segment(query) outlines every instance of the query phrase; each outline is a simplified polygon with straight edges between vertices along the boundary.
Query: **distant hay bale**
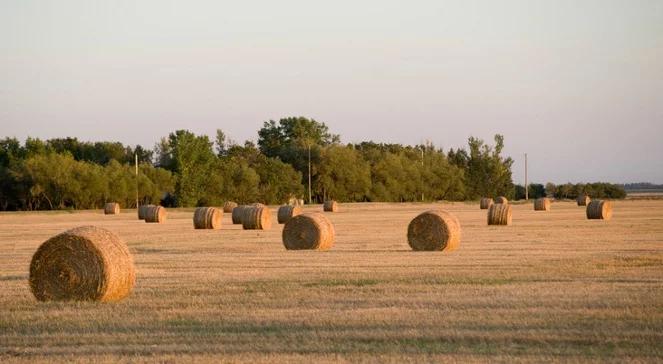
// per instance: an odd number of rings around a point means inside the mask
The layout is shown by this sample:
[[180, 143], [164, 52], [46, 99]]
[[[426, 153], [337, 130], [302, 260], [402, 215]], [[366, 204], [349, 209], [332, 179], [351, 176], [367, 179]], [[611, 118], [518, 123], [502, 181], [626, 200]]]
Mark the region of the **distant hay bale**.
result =
[[610, 220], [612, 216], [612, 206], [610, 201], [598, 200], [592, 200], [587, 206], [586, 210], [586, 214], [588, 219], [597, 219]]
[[247, 206], [254, 207], [265, 207], [267, 206], [261, 203], [253, 203]]
[[243, 214], [245, 209], [249, 207], [248, 205], [242, 205], [235, 207], [232, 211], [232, 223], [235, 224], [242, 224], [242, 220]]
[[115, 234], [107, 230], [92, 226], [83, 226], [69, 230], [50, 238], [39, 247], [33, 256], [30, 266], [29, 284], [32, 292], [38, 301], [100, 301], [105, 302], [121, 300], [130, 294], [135, 283], [135, 269], [133, 259], [126, 244]]
[[452, 251], [458, 248], [460, 243], [461, 231], [460, 223], [456, 217], [450, 213], [442, 210], [430, 210], [420, 214], [409, 223], [407, 236], [409, 244], [414, 251]]
[[534, 210], [537, 211], [549, 211], [551, 208], [551, 201], [549, 198], [541, 197], [543, 198], [539, 198], [534, 201]]
[[154, 205], [151, 204], [147, 205], [143, 205], [139, 206], [138, 211], [138, 217], [140, 220], [144, 220], [146, 217], [147, 212], [149, 208], [156, 206]]
[[328, 200], [324, 202], [323, 209], [326, 212], [337, 212], [339, 211], [339, 207], [337, 202], [333, 200]]
[[496, 198], [494, 203], [497, 204], [508, 204], [509, 202], [507, 198], [503, 196], [500, 196]]
[[302, 211], [301, 207], [293, 205], [283, 205], [278, 209], [277, 218], [279, 224], [284, 224], [290, 219], [295, 216], [299, 215], [303, 212]]
[[587, 195], [586, 194], [582, 194], [577, 197], [577, 205], [580, 206], [586, 206], [591, 202], [591, 198]]
[[304, 206], [305, 204], [304, 199], [298, 199], [297, 201], [299, 205], [300, 206]]
[[223, 212], [228, 213], [232, 213], [233, 209], [237, 207], [238, 205], [237, 203], [230, 201], [226, 201], [224, 204], [223, 208]]
[[104, 214], [109, 215], [121, 214], [120, 213], [120, 207], [119, 203], [111, 202], [105, 204], [104, 209]]
[[511, 205], [507, 204], [494, 204], [488, 209], [487, 220], [489, 225], [511, 225], [512, 221], [512, 210]]
[[494, 202], [492, 198], [482, 198], [480, 201], [480, 209], [488, 209]]
[[264, 206], [262, 207], [258, 206], [258, 207], [249, 206], [243, 209], [242, 220], [243, 229], [248, 230], [267, 230], [271, 228], [272, 223], [272, 219], [271, 212], [268, 207]]
[[322, 213], [307, 213], [299, 215], [293, 217], [286, 222], [282, 234], [283, 244], [287, 250], [328, 250], [333, 247], [335, 238], [335, 232], [334, 227], [330, 220]]
[[218, 229], [221, 227], [223, 211], [213, 207], [198, 207], [194, 213], [193, 219], [194, 229]]
[[160, 223], [165, 221], [167, 213], [165, 208], [161, 206], [151, 206], [146, 209], [145, 216], [145, 221], [148, 223]]

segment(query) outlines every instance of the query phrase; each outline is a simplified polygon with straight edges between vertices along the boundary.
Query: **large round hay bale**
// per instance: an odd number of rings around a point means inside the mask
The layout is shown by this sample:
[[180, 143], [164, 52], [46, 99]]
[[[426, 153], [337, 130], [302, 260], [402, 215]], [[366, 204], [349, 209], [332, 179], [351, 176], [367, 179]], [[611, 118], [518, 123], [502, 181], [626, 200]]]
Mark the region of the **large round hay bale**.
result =
[[512, 221], [512, 210], [511, 205], [507, 204], [494, 204], [488, 209], [487, 220], [489, 225], [511, 225]]
[[255, 207], [249, 206], [243, 209], [242, 220], [243, 229], [248, 230], [267, 230], [271, 228], [272, 223], [272, 219], [271, 212], [268, 207]]
[[284, 245], [287, 250], [328, 250], [333, 247], [335, 238], [335, 232], [334, 227], [330, 220], [322, 213], [308, 213], [299, 215], [293, 217], [286, 222], [282, 234], [282, 238]]
[[144, 220], [146, 217], [148, 209], [155, 206], [155, 205], [150, 204], [148, 205], [143, 205], [139, 206], [138, 211], [138, 217], [140, 220]]
[[119, 203], [111, 202], [105, 204], [104, 209], [104, 214], [109, 215], [121, 214], [120, 213], [120, 207]]
[[534, 210], [537, 211], [549, 211], [551, 208], [551, 201], [549, 198], [541, 197], [543, 198], [539, 198], [534, 201]]
[[284, 224], [290, 219], [295, 216], [299, 215], [303, 212], [302, 211], [301, 207], [292, 205], [284, 205], [279, 208], [277, 215], [277, 219], [279, 224]]
[[223, 212], [217, 208], [211, 207], [198, 207], [194, 213], [193, 219], [194, 229], [218, 229], [221, 227], [222, 219]]
[[223, 212], [228, 213], [232, 213], [233, 209], [237, 207], [238, 205], [237, 203], [230, 201], [226, 201], [224, 204], [223, 208]]
[[145, 221], [148, 223], [160, 223], [165, 221], [167, 213], [165, 208], [161, 206], [151, 206], [146, 209], [145, 215]]
[[598, 200], [592, 200], [587, 206], [586, 210], [586, 214], [588, 219], [597, 219], [610, 220], [612, 216], [612, 206], [610, 201]]
[[577, 205], [580, 206], [586, 206], [591, 202], [591, 198], [587, 195], [586, 194], [582, 194], [577, 197]]
[[40, 301], [118, 301], [129, 295], [135, 283], [135, 269], [133, 259], [126, 244], [115, 234], [107, 230], [92, 226], [83, 226], [69, 230], [50, 238], [39, 247], [33, 256], [30, 266], [29, 285], [34, 296]]
[[337, 212], [339, 211], [339, 207], [337, 202], [333, 200], [328, 200], [324, 202], [323, 209], [326, 212]]
[[494, 202], [492, 198], [482, 198], [480, 201], [480, 209], [488, 209]]
[[422, 213], [416, 217], [409, 223], [407, 236], [409, 244], [413, 250], [420, 251], [452, 251], [458, 248], [460, 243], [461, 231], [460, 223], [456, 217], [450, 213], [442, 210], [431, 210]]
[[500, 196], [495, 199], [495, 204], [508, 204], [509, 202], [507, 198], [503, 196]]
[[248, 208], [250, 206], [246, 205], [242, 205], [235, 207], [232, 212], [232, 223], [235, 224], [242, 224], [242, 220], [244, 212], [244, 209]]

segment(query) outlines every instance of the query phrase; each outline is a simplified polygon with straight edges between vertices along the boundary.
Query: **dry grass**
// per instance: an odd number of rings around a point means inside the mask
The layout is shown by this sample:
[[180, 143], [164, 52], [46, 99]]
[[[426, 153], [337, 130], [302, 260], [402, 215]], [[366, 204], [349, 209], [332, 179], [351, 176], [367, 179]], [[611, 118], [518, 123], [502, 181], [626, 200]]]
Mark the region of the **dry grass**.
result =
[[[534, 212], [529, 204], [513, 205], [513, 226], [505, 227], [486, 226], [486, 215], [473, 204], [345, 204], [342, 212], [326, 215], [336, 225], [336, 243], [332, 251], [285, 251], [281, 239], [282, 225], [267, 231], [245, 230], [231, 223], [227, 213], [221, 230], [196, 230], [191, 226], [192, 210], [169, 210], [169, 219], [161, 224], [144, 224], [131, 209], [109, 220], [101, 211], [66, 214], [0, 214], [0, 362], [51, 362], [55, 360], [112, 362], [195, 361], [296, 362], [380, 361], [515, 362], [563, 361], [568, 362], [660, 362], [663, 358], [663, 219], [660, 213], [663, 201], [616, 201], [612, 221], [586, 220], [584, 209], [571, 202], [555, 203], [555, 209], [545, 214]], [[137, 284], [131, 296], [118, 303], [39, 303], [31, 295], [27, 280], [31, 256], [42, 241], [68, 228], [92, 223], [114, 231], [127, 242], [136, 260]], [[411, 252], [406, 237], [408, 222], [422, 211], [441, 207], [458, 216], [464, 234], [457, 252]], [[306, 206], [304, 212], [319, 211], [321, 206]]]

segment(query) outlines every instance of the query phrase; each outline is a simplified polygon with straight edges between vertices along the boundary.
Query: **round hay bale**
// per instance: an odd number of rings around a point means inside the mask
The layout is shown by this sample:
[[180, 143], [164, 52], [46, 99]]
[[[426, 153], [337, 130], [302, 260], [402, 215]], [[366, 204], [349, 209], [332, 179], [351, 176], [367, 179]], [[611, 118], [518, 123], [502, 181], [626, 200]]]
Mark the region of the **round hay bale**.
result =
[[161, 206], [150, 206], [152, 207], [148, 207], [145, 213], [145, 221], [148, 223], [160, 223], [165, 221], [167, 213], [165, 208]]
[[104, 214], [107, 215], [111, 215], [120, 214], [120, 207], [119, 203], [111, 202], [105, 204], [104, 209]]
[[577, 205], [580, 206], [586, 206], [591, 202], [591, 198], [587, 195], [586, 194], [582, 194], [577, 197]]
[[244, 212], [244, 209], [248, 208], [250, 206], [246, 205], [242, 205], [235, 207], [232, 212], [232, 223], [235, 224], [242, 224], [242, 220]]
[[551, 200], [548, 198], [539, 198], [534, 201], [534, 210], [537, 211], [549, 211], [551, 208]]
[[304, 206], [305, 204], [304, 199], [298, 199], [297, 201], [299, 206]]
[[243, 209], [242, 220], [243, 229], [248, 230], [266, 230], [270, 229], [272, 224], [272, 220], [271, 211], [266, 207], [254, 207], [250, 206]]
[[492, 198], [482, 198], [480, 201], [480, 209], [488, 209], [494, 202]]
[[337, 202], [333, 200], [328, 200], [324, 202], [323, 209], [326, 212], [337, 212], [339, 211], [339, 207]]
[[461, 231], [460, 223], [456, 217], [450, 213], [443, 210], [430, 210], [420, 214], [409, 223], [407, 236], [409, 245], [414, 251], [452, 251], [458, 248], [460, 243]]
[[104, 302], [121, 300], [130, 294], [135, 283], [135, 269], [133, 259], [126, 244], [115, 234], [107, 230], [93, 226], [83, 226], [69, 230], [50, 238], [39, 247], [33, 256], [30, 266], [29, 285], [34, 296], [40, 301], [100, 301]]
[[228, 213], [232, 213], [234, 208], [235, 208], [239, 205], [237, 203], [230, 201], [226, 201], [224, 204], [223, 208], [223, 212]]
[[487, 220], [489, 225], [511, 225], [512, 221], [512, 210], [511, 205], [507, 204], [494, 204], [488, 209]]
[[299, 215], [293, 217], [286, 222], [282, 234], [283, 244], [287, 250], [328, 250], [333, 247], [335, 238], [335, 232], [334, 227], [330, 220], [322, 213], [307, 213]]
[[503, 196], [500, 196], [495, 199], [495, 204], [508, 204], [509, 202], [507, 198]]
[[261, 203], [253, 203], [247, 206], [254, 207], [265, 207], [267, 206]]
[[612, 206], [610, 201], [598, 200], [592, 200], [587, 206], [586, 210], [586, 214], [588, 219], [597, 219], [610, 220], [612, 216]]
[[222, 219], [223, 212], [217, 208], [211, 207], [198, 207], [194, 213], [193, 219], [194, 229], [218, 229], [221, 227]]
[[140, 220], [144, 220], [146, 217], [147, 212], [149, 208], [156, 206], [154, 205], [151, 204], [147, 205], [143, 205], [139, 206], [138, 211], [138, 217]]
[[289, 205], [284, 205], [279, 208], [277, 215], [277, 219], [279, 224], [284, 224], [290, 219], [295, 216], [299, 215], [303, 212], [302, 211], [301, 207], [297, 206]]

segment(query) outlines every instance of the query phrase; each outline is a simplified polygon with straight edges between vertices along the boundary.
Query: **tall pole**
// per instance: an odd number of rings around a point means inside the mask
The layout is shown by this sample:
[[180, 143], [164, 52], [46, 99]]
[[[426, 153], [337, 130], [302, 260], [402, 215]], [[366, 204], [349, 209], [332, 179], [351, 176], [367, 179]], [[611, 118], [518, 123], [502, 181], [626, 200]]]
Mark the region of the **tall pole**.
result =
[[309, 204], [312, 204], [312, 200], [311, 183], [311, 144], [309, 141], [308, 146], [308, 190], [309, 200]]
[[424, 148], [422, 145], [421, 156], [422, 174], [422, 188], [421, 201], [424, 202], [424, 188], [423, 181], [424, 163]]
[[139, 201], [138, 182], [138, 157], [136, 152], [135, 154], [135, 171], [136, 181], [135, 185], [136, 201], [136, 207], [138, 210], [139, 206]]
[[525, 153], [525, 196], [526, 202], [528, 199], [528, 168], [527, 153]]

